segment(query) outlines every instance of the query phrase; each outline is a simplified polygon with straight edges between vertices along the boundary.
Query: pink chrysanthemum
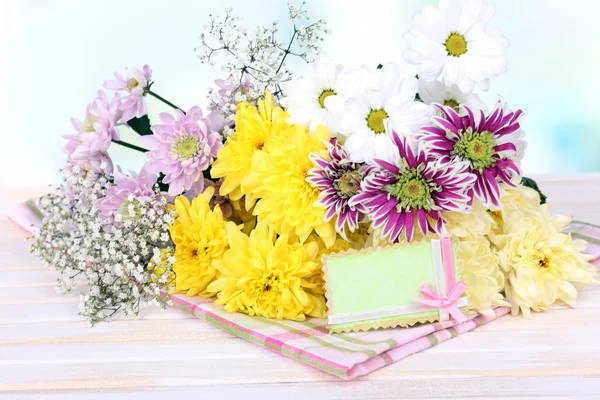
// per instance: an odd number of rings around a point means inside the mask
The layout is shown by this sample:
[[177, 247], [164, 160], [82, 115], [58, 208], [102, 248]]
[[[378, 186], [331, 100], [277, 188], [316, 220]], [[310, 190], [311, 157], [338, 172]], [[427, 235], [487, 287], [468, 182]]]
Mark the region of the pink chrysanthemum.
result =
[[364, 176], [360, 164], [350, 161], [348, 152], [335, 140], [327, 143], [329, 160], [325, 159], [314, 153], [309, 157], [317, 167], [309, 170], [307, 181], [320, 190], [319, 201], [327, 210], [325, 217], [326, 223], [336, 216], [336, 231], [346, 238], [346, 227], [352, 232], [357, 228], [359, 223], [363, 221], [367, 211], [362, 204], [350, 205], [349, 201], [359, 193], [361, 182]]
[[[89, 168], [98, 173], [103, 172], [112, 172], [112, 163], [109, 156], [106, 152], [110, 145], [112, 140], [118, 140], [120, 137], [117, 127], [117, 121], [121, 118], [122, 112], [120, 111], [121, 97], [116, 93], [110, 101], [107, 96], [103, 91], [98, 91], [98, 97], [86, 107], [86, 119], [82, 121], [72, 117], [72, 125], [77, 130], [76, 134], [62, 136], [67, 140], [67, 144], [63, 147], [63, 151], [67, 153], [72, 164], [85, 168]], [[101, 169], [102, 164], [107, 166]]]
[[142, 136], [138, 139], [151, 150], [147, 154], [151, 159], [144, 168], [150, 173], [164, 173], [163, 183], [169, 184], [168, 195], [173, 196], [192, 189], [197, 193], [202, 193], [204, 186], [203, 172], [207, 169], [215, 158], [217, 153], [223, 146], [220, 135], [211, 129], [211, 123], [209, 119], [204, 117], [199, 107], [193, 107], [185, 114], [179, 110], [175, 110], [175, 117], [165, 112], [158, 115], [162, 124], [152, 126], [153, 135]]
[[424, 142], [434, 155], [447, 159], [455, 159], [468, 162], [470, 170], [477, 178], [469, 194], [472, 200], [475, 195], [487, 205], [498, 207], [501, 193], [498, 181], [514, 186], [521, 173], [517, 162], [524, 148], [521, 144], [519, 118], [522, 114], [521, 109], [515, 112], [505, 111], [500, 101], [491, 114], [487, 116], [481, 110], [477, 118], [469, 107], [463, 106], [467, 114], [461, 118], [452, 107], [437, 105], [433, 105], [442, 112], [444, 117], [433, 117], [434, 126], [424, 126], [416, 137]]
[[420, 146], [415, 153], [407, 139], [392, 131], [392, 140], [397, 149], [399, 160], [396, 164], [379, 159], [374, 159], [374, 165], [367, 167], [367, 175], [361, 184], [361, 192], [350, 200], [350, 205], [362, 205], [367, 209], [374, 228], [383, 227], [383, 236], [394, 242], [398, 241], [403, 230], [407, 241], [412, 241], [416, 223], [424, 235], [430, 232], [443, 233], [444, 220], [441, 213], [448, 211], [468, 212], [467, 203], [469, 199], [467, 192], [475, 180], [475, 176], [468, 172], [468, 164], [464, 162], [441, 160]]
[[125, 217], [131, 213], [128, 206], [135, 198], [138, 202], [141, 199], [147, 201], [151, 200], [156, 194], [153, 187], [157, 180], [156, 174], [150, 174], [143, 168], [140, 174], [130, 171], [131, 176], [122, 173], [120, 170], [115, 172], [114, 177], [114, 185], [108, 189], [106, 197], [99, 199], [96, 203], [97, 207], [102, 211], [102, 215], [106, 217], [120, 210]]
[[147, 110], [145, 100], [146, 91], [151, 83], [152, 71], [147, 64], [143, 66], [143, 71], [135, 67], [125, 70], [126, 76], [121, 75], [119, 72], [114, 72], [116, 80], [108, 80], [104, 82], [104, 88], [119, 91], [125, 91], [130, 95], [125, 97], [125, 101], [121, 105], [121, 110], [123, 111], [122, 120], [125, 123], [134, 117], [139, 117], [147, 114]]

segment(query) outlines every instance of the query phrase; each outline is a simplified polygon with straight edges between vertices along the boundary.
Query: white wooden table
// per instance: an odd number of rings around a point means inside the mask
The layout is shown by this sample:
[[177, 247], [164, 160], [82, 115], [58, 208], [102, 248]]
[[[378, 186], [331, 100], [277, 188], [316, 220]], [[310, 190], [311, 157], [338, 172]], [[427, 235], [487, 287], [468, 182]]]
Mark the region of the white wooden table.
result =
[[[0, 220], [0, 399], [185, 399], [268, 399], [272, 398], [299, 399], [446, 399], [450, 398], [489, 399], [600, 399], [600, 286], [589, 287], [581, 293], [578, 310], [556, 309], [528, 320], [508, 316], [428, 350], [354, 381], [347, 382], [246, 342], [175, 309], [164, 311], [145, 309], [138, 318], [119, 317], [90, 329], [78, 313], [78, 294], [62, 295], [54, 290], [56, 274], [44, 268], [39, 261], [27, 252], [26, 234], [1, 215]], [[578, 219], [600, 224], [600, 173], [536, 178], [549, 198], [555, 212], [573, 214]], [[40, 194], [39, 191], [0, 192], [0, 214], [5, 214], [16, 202]]]

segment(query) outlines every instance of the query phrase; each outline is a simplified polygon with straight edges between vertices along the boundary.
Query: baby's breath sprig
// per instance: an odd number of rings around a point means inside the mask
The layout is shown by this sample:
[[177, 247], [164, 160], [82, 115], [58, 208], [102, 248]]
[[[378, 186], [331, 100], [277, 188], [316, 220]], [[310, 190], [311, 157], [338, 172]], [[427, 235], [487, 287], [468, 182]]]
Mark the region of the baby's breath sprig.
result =
[[321, 20], [305, 25], [310, 19], [305, 0], [299, 7], [295, 7], [288, 1], [288, 7], [290, 22], [294, 27], [290, 41], [280, 41], [277, 36], [280, 24], [275, 20], [271, 25], [257, 26], [250, 34], [242, 24], [243, 17], [233, 15], [233, 8], [227, 8], [223, 16], [210, 15], [210, 23], [203, 25], [204, 32], [200, 35], [201, 44], [195, 50], [200, 61], [214, 67], [219, 63], [221, 71], [229, 76], [221, 86], [221, 90], [209, 89], [210, 110], [221, 112], [225, 117], [226, 125], [231, 122], [237, 103], [244, 101], [253, 103], [269, 89], [277, 101], [283, 96], [280, 84], [292, 79], [293, 71], [288, 65], [291, 58], [300, 59], [307, 63], [313, 62], [320, 51], [324, 35], [331, 33], [326, 27], [326, 21]]
[[77, 278], [84, 278], [87, 282], [88, 291], [82, 295], [80, 314], [86, 317], [91, 325], [109, 318], [121, 310], [126, 314], [138, 314], [141, 305], [154, 304], [164, 307], [169, 303], [165, 293], [173, 284], [172, 268], [174, 263], [168, 228], [174, 217], [174, 211], [168, 210], [166, 197], [161, 196], [156, 186], [156, 196], [149, 200], [131, 195], [123, 209], [108, 217], [104, 216], [96, 206], [98, 200], [106, 196], [108, 189], [113, 185], [111, 176], [104, 174], [96, 174], [76, 166], [68, 165], [63, 171], [63, 182], [56, 192], [43, 196], [38, 202], [44, 218], [41, 227], [33, 234], [31, 251], [39, 256], [45, 264], [60, 272], [59, 288], [69, 292], [74, 286]]

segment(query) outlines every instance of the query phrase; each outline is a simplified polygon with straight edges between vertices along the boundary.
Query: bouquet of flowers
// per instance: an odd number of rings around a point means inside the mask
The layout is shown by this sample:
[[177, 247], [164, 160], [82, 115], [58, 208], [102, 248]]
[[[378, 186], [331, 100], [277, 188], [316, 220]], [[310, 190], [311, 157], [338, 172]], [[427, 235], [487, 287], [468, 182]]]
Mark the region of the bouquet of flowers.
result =
[[[45, 219], [33, 237], [32, 251], [63, 276], [59, 284], [68, 291], [82, 276], [90, 287], [82, 296], [81, 313], [93, 324], [119, 312], [137, 313], [143, 304], [169, 305], [172, 292], [215, 299], [226, 311], [270, 318], [298, 320], [327, 317], [322, 256], [346, 250], [400, 246], [451, 235], [457, 245], [470, 310], [489, 316], [497, 306], [510, 306], [514, 315], [542, 311], [555, 302], [575, 306], [577, 285], [592, 282], [596, 272], [584, 251], [586, 243], [562, 232], [571, 218], [551, 214], [534, 181], [523, 177], [520, 165], [526, 148], [520, 110], [512, 109], [501, 99], [489, 109], [476, 92], [489, 90], [490, 79], [507, 71], [507, 38], [490, 24], [496, 8], [483, 0], [441, 1], [439, 8], [428, 6], [418, 12], [405, 36], [404, 62], [379, 64], [379, 60], [365, 60], [367, 65], [353, 69], [335, 63], [321, 48], [328, 31], [325, 20], [310, 21], [305, 5], [288, 7], [293, 32], [288, 41], [280, 41], [277, 22], [248, 32], [230, 8], [221, 16], [211, 16], [196, 52], [201, 62], [219, 66], [223, 75], [208, 92], [208, 108], [180, 108], [156, 93], [151, 67], [131, 68], [104, 83], [104, 88], [88, 106], [83, 120], [73, 119], [74, 133], [65, 136], [67, 159], [59, 189], [37, 200]], [[149, 161], [137, 172], [126, 173], [113, 164], [109, 151], [115, 144], [146, 153]], [[174, 110], [150, 121], [145, 103], [151, 98], [171, 106]], [[121, 131], [129, 128], [139, 134], [139, 144], [121, 141]], [[289, 66], [296, 60], [308, 64], [299, 76]]]

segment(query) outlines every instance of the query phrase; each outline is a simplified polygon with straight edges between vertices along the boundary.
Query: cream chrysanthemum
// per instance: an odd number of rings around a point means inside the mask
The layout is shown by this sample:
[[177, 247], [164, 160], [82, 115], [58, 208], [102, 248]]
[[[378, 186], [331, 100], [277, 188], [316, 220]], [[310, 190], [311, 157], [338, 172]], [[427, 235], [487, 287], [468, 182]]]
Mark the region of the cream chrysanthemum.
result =
[[508, 233], [517, 227], [511, 226], [504, 226], [508, 223], [519, 223], [517, 216], [524, 218], [529, 216], [538, 214], [540, 210], [540, 196], [535, 190], [521, 185], [513, 187], [504, 184], [500, 185], [501, 191], [500, 203], [502, 208], [498, 210], [488, 210], [488, 212], [494, 219], [496, 223], [492, 232], [497, 233], [501, 233], [506, 230]]
[[235, 116], [236, 130], [226, 141], [223, 148], [218, 152], [217, 157], [211, 167], [211, 174], [213, 178], [223, 178], [223, 182], [220, 188], [220, 195], [228, 195], [231, 200], [238, 200], [245, 195], [247, 209], [251, 208], [256, 200], [251, 193], [247, 193], [241, 185], [242, 180], [250, 173], [253, 154], [263, 148], [268, 138], [290, 127], [286, 122], [288, 114], [279, 107], [273, 105], [271, 92], [267, 92], [264, 99], [258, 99], [258, 109], [249, 103], [245, 102], [239, 104]]
[[326, 307], [323, 295], [311, 291], [315, 284], [308, 279], [318, 272], [320, 264], [317, 259], [319, 251], [318, 246], [315, 242], [300, 244], [297, 239], [284, 234], [278, 236], [274, 230], [260, 223], [249, 235], [244, 234], [235, 226], [228, 225], [227, 234], [231, 247], [225, 253], [224, 258], [214, 263], [222, 276], [210, 285], [208, 290], [219, 293], [215, 304], [223, 304], [228, 312], [239, 312], [276, 319], [304, 320], [307, 315], [322, 318], [326, 317]]
[[252, 162], [251, 173], [242, 182], [242, 186], [256, 198], [260, 198], [254, 209], [253, 214], [258, 216], [258, 222], [272, 226], [278, 234], [296, 234], [303, 243], [312, 232], [316, 232], [328, 248], [334, 243], [336, 236], [334, 221], [324, 222], [326, 209], [315, 204], [319, 196], [319, 190], [306, 181], [310, 169], [314, 166], [308, 155], [315, 153], [323, 157], [327, 155], [325, 141], [329, 139], [327, 129], [320, 125], [311, 137], [302, 126], [292, 126], [276, 135], [268, 138], [262, 151], [255, 152]]
[[482, 235], [468, 235], [457, 240], [462, 270], [462, 281], [467, 284], [466, 294], [469, 302], [469, 308], [484, 315], [494, 316], [493, 307], [510, 305], [504, 299], [502, 292], [504, 285], [504, 276], [499, 267], [498, 257], [492, 252], [488, 239]]
[[536, 312], [545, 310], [549, 306], [558, 302], [574, 307], [577, 296], [577, 290], [574, 284], [593, 282], [597, 271], [588, 261], [593, 257], [582, 253], [586, 246], [584, 241], [572, 239], [570, 234], [559, 233], [566, 227], [571, 218], [550, 215], [548, 205], [542, 205], [535, 211], [524, 217], [521, 212], [508, 212], [504, 210], [502, 216], [504, 222], [503, 233], [491, 236], [491, 240], [496, 249], [500, 264], [506, 275], [505, 291], [507, 300], [512, 304], [512, 312], [515, 316], [521, 311], [525, 316], [529, 316], [532, 310]]
[[207, 290], [207, 286], [217, 277], [217, 271], [213, 265], [214, 261], [220, 259], [228, 247], [228, 242], [226, 232], [226, 226], [230, 224], [235, 227], [234, 222], [226, 222], [218, 205], [211, 211], [209, 202], [214, 193], [214, 187], [208, 187], [203, 193], [195, 198], [190, 202], [185, 196], [178, 196], [175, 200], [175, 207], [177, 214], [175, 221], [169, 228], [172, 240], [175, 246], [175, 254], [176, 261], [173, 268], [175, 275], [175, 291], [184, 292], [189, 296], [199, 295], [209, 297], [215, 293]]

